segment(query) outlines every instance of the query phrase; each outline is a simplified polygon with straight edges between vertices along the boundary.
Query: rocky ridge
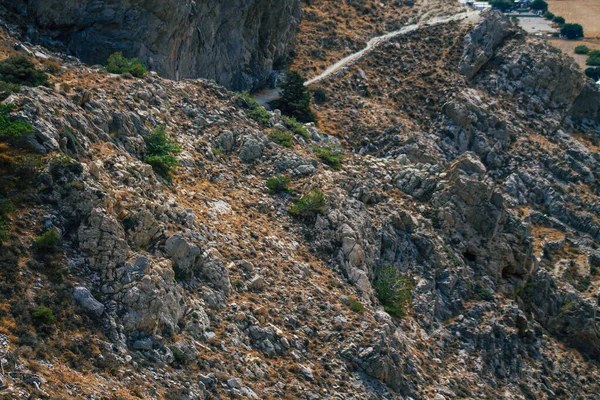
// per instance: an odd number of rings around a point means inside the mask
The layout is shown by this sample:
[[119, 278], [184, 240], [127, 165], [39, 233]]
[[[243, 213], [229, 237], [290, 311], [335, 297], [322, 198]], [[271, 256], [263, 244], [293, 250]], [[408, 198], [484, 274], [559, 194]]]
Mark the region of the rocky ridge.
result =
[[[1, 307], [4, 394], [11, 398], [43, 397], [206, 398], [225, 396], [254, 398], [532, 398], [594, 397], [598, 392], [598, 332], [596, 325], [598, 279], [591, 273], [598, 264], [597, 236], [598, 156], [594, 109], [577, 109], [578, 102], [598, 96], [568, 59], [541, 42], [527, 38], [496, 14], [488, 14], [477, 27], [454, 23], [425, 29], [387, 44], [339, 77], [319, 84], [331, 97], [319, 110], [323, 129], [308, 126], [310, 137], [294, 136], [292, 149], [283, 147], [267, 139], [271, 128], [286, 130], [276, 110], [265, 127], [246, 117], [243, 103], [231, 92], [207, 80], [168, 81], [152, 74], [144, 80], [125, 80], [69, 59], [51, 56], [63, 65], [51, 88], [25, 88], [5, 100], [18, 106], [17, 115], [33, 124], [36, 132], [2, 153], [28, 150], [42, 155], [43, 165], [32, 188], [13, 194], [18, 207], [10, 222], [12, 240], [1, 257], [3, 280]], [[169, 183], [143, 162], [148, 134], [161, 123], [181, 148], [179, 169]], [[391, 265], [412, 283], [411, 303], [402, 319], [390, 316], [379, 303], [372, 283]], [[36, 257], [31, 246], [34, 237], [51, 226], [62, 234], [62, 280], [53, 278]], [[286, 213], [294, 199], [319, 187], [328, 198], [324, 211], [311, 220], [299, 221]], [[340, 147], [346, 154], [340, 172], [323, 165], [312, 150], [314, 145]], [[293, 176], [293, 194], [272, 196], [264, 182], [278, 172]], [[40, 304], [54, 309], [58, 320], [53, 327], [31, 327], [30, 311]], [[459, 66], [473, 62], [467, 69], [476, 73], [467, 80]], [[490, 44], [469, 37], [488, 37], [486, 27], [493, 27]], [[326, 135], [340, 123], [346, 136]], [[569, 74], [567, 85], [547, 76]], [[446, 48], [442, 61], [430, 48]], [[493, 50], [473, 59], [479, 51], [471, 45]]]

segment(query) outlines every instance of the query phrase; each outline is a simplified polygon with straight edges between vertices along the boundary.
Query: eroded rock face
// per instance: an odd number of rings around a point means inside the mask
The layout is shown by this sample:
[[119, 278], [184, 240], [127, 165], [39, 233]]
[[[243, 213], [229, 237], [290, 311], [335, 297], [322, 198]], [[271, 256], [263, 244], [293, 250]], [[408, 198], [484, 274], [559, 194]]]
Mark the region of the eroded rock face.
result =
[[283, 63], [294, 48], [296, 30], [301, 12], [299, 0], [213, 0], [200, 2], [177, 0], [160, 1], [144, 0], [109, 1], [100, 3], [88, 0], [74, 0], [65, 9], [63, 1], [26, 1], [2, 0], [0, 3], [26, 15], [40, 30], [32, 39], [39, 41], [61, 41], [73, 53], [89, 63], [105, 63], [108, 56], [115, 51], [122, 51], [127, 57], [136, 57], [163, 76], [174, 79], [201, 77], [213, 79], [225, 86], [235, 89], [248, 89], [265, 83], [275, 65]]
[[495, 51], [505, 38], [509, 36], [513, 32], [509, 29], [510, 21], [500, 11], [494, 10], [483, 12], [481, 22], [465, 38], [465, 47], [462, 59], [459, 66], [459, 70], [467, 79], [471, 79], [484, 64], [494, 55]]

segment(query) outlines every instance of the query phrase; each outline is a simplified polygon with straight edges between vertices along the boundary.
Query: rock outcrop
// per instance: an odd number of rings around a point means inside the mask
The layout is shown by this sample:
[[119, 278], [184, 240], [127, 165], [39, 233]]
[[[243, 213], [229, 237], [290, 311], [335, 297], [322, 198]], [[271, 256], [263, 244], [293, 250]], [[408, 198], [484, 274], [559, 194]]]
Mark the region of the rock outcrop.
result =
[[171, 0], [166, 1], [140, 0], [97, 2], [86, 0], [71, 1], [66, 8], [63, 1], [33, 0], [1, 0], [0, 4], [9, 7], [26, 16], [28, 21], [38, 28], [37, 32], [30, 32], [30, 40], [50, 44], [61, 42], [72, 53], [87, 62], [104, 64], [111, 53], [121, 50], [127, 57], [137, 57], [153, 70], [168, 78], [175, 79], [202, 77], [212, 79], [225, 86], [234, 89], [249, 89], [258, 87], [266, 82], [274, 66], [281, 66], [295, 46], [295, 35], [301, 12], [299, 0], [217, 0], [203, 1]]
[[511, 23], [500, 11], [491, 9], [483, 12], [481, 21], [465, 38], [465, 45], [462, 59], [460, 60], [459, 70], [467, 79], [471, 79], [486, 62], [494, 55], [496, 50], [506, 37], [512, 33], [510, 29]]

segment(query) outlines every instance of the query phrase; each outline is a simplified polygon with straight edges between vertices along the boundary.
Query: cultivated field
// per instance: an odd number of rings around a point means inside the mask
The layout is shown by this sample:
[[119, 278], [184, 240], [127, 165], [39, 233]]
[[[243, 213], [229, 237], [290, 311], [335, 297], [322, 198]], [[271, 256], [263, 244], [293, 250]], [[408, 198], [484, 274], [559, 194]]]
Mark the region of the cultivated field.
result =
[[583, 26], [585, 35], [587, 37], [600, 37], [600, 0], [547, 0], [549, 7], [549, 11], [558, 16], [564, 17], [568, 23], [578, 23]]

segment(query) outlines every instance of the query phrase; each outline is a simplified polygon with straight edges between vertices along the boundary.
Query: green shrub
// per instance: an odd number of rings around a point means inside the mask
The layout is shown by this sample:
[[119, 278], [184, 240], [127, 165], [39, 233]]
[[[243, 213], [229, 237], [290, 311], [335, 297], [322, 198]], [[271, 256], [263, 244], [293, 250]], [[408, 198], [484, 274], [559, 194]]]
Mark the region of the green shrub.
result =
[[305, 80], [297, 71], [288, 71], [286, 75], [286, 81], [281, 85], [282, 91], [281, 98], [278, 100], [277, 105], [280, 109], [282, 113], [288, 116], [295, 117], [298, 121], [305, 122], [313, 122], [317, 120], [310, 107], [311, 96], [304, 84]]
[[574, 48], [575, 55], [576, 54], [588, 54], [590, 50], [587, 46], [583, 45], [579, 45]]
[[0, 101], [4, 101], [7, 98], [13, 93], [17, 93], [20, 89], [20, 85], [6, 82], [0, 82]]
[[321, 104], [327, 102], [328, 98], [327, 94], [324, 89], [320, 88], [313, 90], [313, 98], [316, 103]]
[[51, 228], [34, 241], [34, 248], [37, 254], [41, 254], [56, 253], [59, 249], [60, 243], [60, 239], [57, 231], [55, 228]]
[[547, 11], [548, 7], [548, 4], [543, 0], [534, 0], [530, 3], [529, 7], [534, 10]]
[[278, 175], [274, 177], [267, 180], [266, 184], [271, 194], [286, 193], [290, 191], [288, 186], [292, 179], [288, 176], [282, 175]]
[[37, 323], [42, 324], [49, 325], [53, 323], [55, 319], [53, 313], [53, 312], [50, 308], [42, 306], [39, 306], [34, 310], [32, 314], [33, 320]]
[[264, 125], [268, 124], [270, 120], [270, 115], [268, 111], [262, 106], [246, 91], [245, 92], [237, 93], [236, 97], [238, 101], [245, 110], [246, 115], [250, 118]]
[[12, 84], [31, 86], [48, 86], [49, 84], [47, 74], [42, 71], [36, 69], [34, 63], [28, 58], [22, 55], [9, 56], [7, 59], [0, 63], [0, 80]]
[[164, 125], [160, 125], [154, 129], [146, 139], [146, 155], [144, 162], [152, 166], [153, 170], [158, 174], [169, 181], [171, 180], [171, 174], [175, 167], [179, 165], [179, 161], [174, 157], [181, 152], [181, 148], [178, 144], [174, 143], [168, 139]]
[[303, 124], [299, 122], [293, 117], [283, 116], [282, 121], [286, 127], [292, 131], [293, 133], [301, 136], [306, 139], [308, 139], [312, 136], [310, 134]]
[[141, 64], [137, 58], [129, 59], [123, 56], [122, 52], [115, 52], [108, 57], [107, 62], [106, 70], [111, 73], [120, 74], [129, 73], [134, 76], [138, 78], [144, 78], [147, 73], [147, 68], [142, 64]]
[[413, 286], [411, 282], [407, 277], [400, 275], [396, 267], [391, 265], [378, 272], [374, 285], [376, 290], [378, 299], [384, 307], [385, 311], [399, 319], [405, 315], [405, 307], [412, 301], [412, 290]]
[[600, 57], [600, 50], [591, 50], [586, 54], [590, 57]]
[[15, 106], [11, 104], [0, 104], [0, 137], [11, 137], [15, 138], [27, 134], [34, 133], [33, 127], [28, 123], [21, 120], [15, 119], [11, 119], [10, 114], [15, 108]]
[[513, 1], [507, 0], [495, 0], [490, 2], [490, 5], [494, 8], [495, 8], [499, 9], [503, 11], [507, 9], [515, 7], [515, 3]]
[[362, 313], [365, 311], [365, 307], [357, 300], [352, 298], [350, 300], [350, 306], [351, 310], [357, 313]]
[[552, 13], [548, 11], [544, 13], [543, 17], [548, 20], [553, 20], [553, 19], [555, 15]]
[[336, 170], [341, 170], [341, 161], [344, 155], [339, 152], [328, 148], [316, 147], [315, 150], [318, 157], [325, 163], [331, 167]]
[[278, 129], [274, 129], [269, 135], [269, 139], [281, 145], [281, 146], [288, 147], [288, 148], [292, 147], [292, 136], [290, 133], [282, 131]]
[[14, 206], [11, 200], [5, 198], [1, 198], [0, 201], [0, 219], [6, 218], [8, 214], [14, 212]]
[[566, 22], [564, 17], [560, 16], [555, 16], [552, 20], [553, 22], [558, 24], [562, 26]]
[[291, 215], [299, 218], [306, 219], [310, 219], [314, 218], [319, 214], [323, 213], [326, 202], [326, 199], [324, 193], [318, 189], [313, 189], [311, 192], [303, 196], [297, 201], [295, 205], [291, 207], [289, 211]]
[[4, 220], [0, 219], [0, 247], [1, 247], [3, 243], [9, 240], [11, 236], [7, 226]]
[[569, 39], [574, 39], [579, 38], [584, 36], [584, 33], [583, 28], [580, 24], [576, 24], [566, 23], [561, 26], [560, 34], [568, 38]]
[[478, 283], [475, 287], [475, 294], [482, 300], [488, 301], [492, 301], [494, 297], [493, 296], [493, 295], [488, 289], [483, 286], [479, 284]]
[[589, 57], [586, 62], [586, 65], [595, 66], [600, 66], [600, 56], [596, 56], [594, 57]]

